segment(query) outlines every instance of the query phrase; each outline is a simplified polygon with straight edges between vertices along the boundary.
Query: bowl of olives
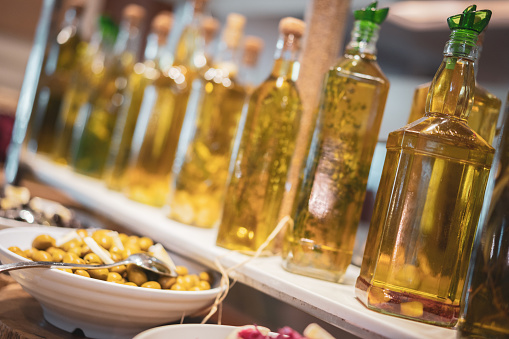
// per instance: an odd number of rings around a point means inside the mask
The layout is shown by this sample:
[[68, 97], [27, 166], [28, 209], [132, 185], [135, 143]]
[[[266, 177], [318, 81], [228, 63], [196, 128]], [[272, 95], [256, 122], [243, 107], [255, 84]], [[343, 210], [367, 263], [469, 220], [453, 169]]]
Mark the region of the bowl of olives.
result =
[[152, 327], [176, 321], [204, 310], [213, 303], [220, 290], [217, 273], [208, 272], [205, 267], [173, 254], [170, 258], [162, 246], [145, 237], [130, 236], [107, 230], [72, 230], [53, 227], [25, 227], [21, 228], [5, 229], [0, 231], [0, 260], [2, 264], [31, 260], [94, 264], [116, 262], [133, 253], [144, 252], [165, 260], [172, 260], [177, 268], [178, 277], [166, 277], [146, 271], [134, 265], [120, 265], [110, 269], [82, 270], [71, 270], [39, 268], [11, 271], [11, 276], [30, 294], [39, 301], [46, 321], [70, 333], [80, 328], [87, 337], [100, 338], [126, 337], [132, 338], [135, 334]]

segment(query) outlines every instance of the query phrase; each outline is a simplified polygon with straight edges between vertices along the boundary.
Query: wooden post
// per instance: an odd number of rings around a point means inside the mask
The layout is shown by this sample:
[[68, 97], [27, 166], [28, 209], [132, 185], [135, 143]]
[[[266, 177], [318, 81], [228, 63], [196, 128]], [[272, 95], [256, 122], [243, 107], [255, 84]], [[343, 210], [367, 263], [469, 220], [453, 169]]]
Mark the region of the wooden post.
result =
[[305, 15], [305, 20], [307, 25], [304, 44], [300, 60], [301, 67], [297, 83], [303, 105], [303, 113], [295, 151], [290, 170], [287, 188], [280, 213], [280, 217], [290, 214], [296, 191], [300, 169], [306, 155], [310, 137], [316, 118], [316, 113], [319, 102], [324, 76], [337, 59], [344, 40], [344, 35], [346, 20], [349, 10], [350, 0], [310, 0]]

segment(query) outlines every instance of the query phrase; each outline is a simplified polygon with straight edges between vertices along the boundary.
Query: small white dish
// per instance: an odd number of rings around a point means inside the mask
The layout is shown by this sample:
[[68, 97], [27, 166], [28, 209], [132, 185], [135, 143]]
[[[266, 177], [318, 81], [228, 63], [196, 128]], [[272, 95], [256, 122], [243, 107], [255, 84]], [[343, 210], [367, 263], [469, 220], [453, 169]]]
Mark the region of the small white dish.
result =
[[[79, 328], [84, 332], [85, 336], [93, 338], [132, 338], [135, 334], [152, 327], [161, 325], [181, 319], [183, 315], [191, 315], [212, 304], [215, 297], [221, 291], [218, 286], [206, 291], [184, 291], [158, 290], [117, 284], [67, 273], [56, 269], [35, 268], [9, 272], [11, 276], [30, 294], [41, 303], [45, 319], [57, 327], [69, 332]], [[33, 240], [37, 235], [48, 234], [57, 238], [68, 232], [69, 229], [53, 227], [24, 227], [0, 230], [0, 260], [3, 264], [28, 260], [8, 250], [9, 246], [17, 246], [23, 250], [30, 248]], [[202, 266], [172, 254], [172, 257], [177, 265], [185, 265], [192, 274], [205, 270]]]
[[181, 324], [179, 325], [170, 325], [153, 328], [140, 333], [133, 338], [136, 339], [166, 339], [170, 338], [175, 339], [224, 339], [237, 327], [233, 326], [206, 324]]

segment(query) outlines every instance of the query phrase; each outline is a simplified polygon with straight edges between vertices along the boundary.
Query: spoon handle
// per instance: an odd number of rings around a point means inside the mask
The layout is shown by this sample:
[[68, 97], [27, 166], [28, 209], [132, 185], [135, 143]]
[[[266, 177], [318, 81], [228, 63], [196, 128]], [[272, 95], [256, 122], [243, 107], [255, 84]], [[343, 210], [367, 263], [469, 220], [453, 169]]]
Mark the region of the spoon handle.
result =
[[0, 265], [0, 272], [5, 272], [13, 270], [29, 268], [55, 268], [84, 269], [95, 269], [108, 268], [120, 265], [124, 262], [119, 262], [112, 264], [97, 265], [79, 264], [66, 263], [54, 262], [32, 261], [23, 262], [19, 262], [7, 264]]

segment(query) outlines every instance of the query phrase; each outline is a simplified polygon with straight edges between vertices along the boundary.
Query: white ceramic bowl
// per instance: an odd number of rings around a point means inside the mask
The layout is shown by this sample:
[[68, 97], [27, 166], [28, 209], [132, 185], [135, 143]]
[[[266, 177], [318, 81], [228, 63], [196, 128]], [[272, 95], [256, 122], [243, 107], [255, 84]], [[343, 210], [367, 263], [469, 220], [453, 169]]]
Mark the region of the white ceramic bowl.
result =
[[237, 327], [222, 325], [200, 324], [182, 324], [180, 325], [171, 325], [154, 328], [143, 332], [134, 337], [134, 339], [212, 339], [224, 339]]
[[[11, 271], [11, 276], [30, 294], [39, 301], [42, 307], [45, 319], [52, 324], [64, 330], [72, 332], [79, 327], [87, 337], [98, 338], [132, 338], [135, 334], [152, 327], [178, 320], [184, 315], [190, 315], [212, 304], [220, 289], [216, 287], [207, 291], [182, 291], [160, 290], [121, 285], [67, 273], [56, 269], [35, 268]], [[24, 227], [0, 230], [0, 260], [3, 264], [28, 260], [8, 250], [9, 246], [17, 246], [22, 249], [31, 248], [32, 241], [38, 234], [48, 234], [57, 238], [70, 230], [54, 227]], [[184, 265], [192, 272], [199, 272], [206, 269], [197, 264], [172, 255], [177, 265]]]

